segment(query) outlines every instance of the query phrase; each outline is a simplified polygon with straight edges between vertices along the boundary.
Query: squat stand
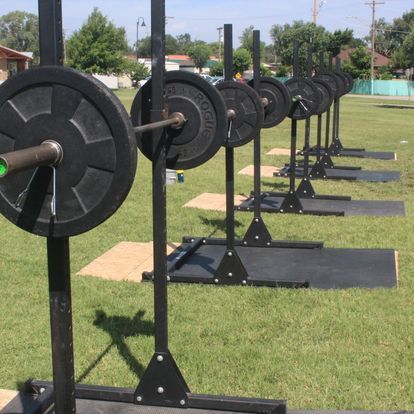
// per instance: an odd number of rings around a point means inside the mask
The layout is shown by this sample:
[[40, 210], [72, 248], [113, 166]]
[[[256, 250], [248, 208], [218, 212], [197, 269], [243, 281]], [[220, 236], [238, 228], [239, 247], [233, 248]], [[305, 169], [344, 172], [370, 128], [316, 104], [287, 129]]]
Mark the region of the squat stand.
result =
[[[325, 145], [325, 154], [331, 156], [329, 157], [335, 156], [377, 159], [384, 160], [395, 160], [396, 156], [394, 152], [366, 151], [365, 148], [347, 148], [343, 146], [339, 136], [339, 124], [340, 116], [339, 99], [336, 106], [336, 114], [331, 142], [329, 145], [329, 134], [327, 135], [327, 139]], [[309, 155], [315, 155], [317, 151], [317, 147], [309, 148]], [[336, 57], [336, 69], [341, 70], [340, 58]], [[332, 70], [332, 56], [330, 59], [330, 70]]]
[[[261, 217], [260, 188], [260, 163], [256, 165], [257, 172], [255, 184], [259, 197], [255, 198], [255, 216], [244, 239], [234, 239], [233, 199], [234, 195], [234, 169], [231, 149], [226, 157], [227, 239], [194, 237], [183, 237], [183, 244], [168, 256], [168, 278], [171, 283], [198, 283], [219, 285], [238, 285], [304, 288], [308, 287], [323, 288], [372, 287], [376, 286], [391, 287], [396, 285], [395, 254], [390, 250], [338, 249], [323, 249], [323, 242], [289, 241], [271, 240], [270, 235]], [[257, 65], [260, 47], [259, 31], [254, 31], [255, 76], [260, 73]], [[225, 45], [229, 46], [229, 26], [225, 25]], [[256, 142], [255, 162], [260, 156], [260, 142]], [[147, 271], [142, 277], [148, 281], [153, 279], [153, 274]], [[342, 264], [352, 262], [352, 270]], [[229, 52], [225, 51], [227, 67]]]
[[[353, 181], [357, 180], [373, 182], [383, 182], [396, 181], [400, 180], [400, 171], [373, 171], [363, 170], [359, 167], [339, 166], [334, 166], [329, 151], [326, 153], [326, 146], [328, 142], [330, 130], [327, 128], [331, 125], [327, 125], [326, 136], [327, 140], [325, 144], [325, 153], [320, 162], [311, 170], [310, 177], [313, 179], [329, 179]], [[339, 125], [339, 115], [340, 95], [339, 92], [334, 101], [333, 116], [332, 139], [335, 144]], [[304, 177], [304, 167], [299, 167], [294, 170], [288, 165], [274, 175], [278, 177], [287, 177], [293, 173], [298, 177]], [[346, 88], [344, 79], [337, 73], [331, 70], [330, 73], [337, 77], [341, 85], [341, 89]], [[315, 156], [315, 147], [309, 153]], [[332, 59], [330, 56], [330, 70], [332, 67]], [[337, 63], [339, 66], [339, 59]]]
[[[166, 159], [166, 139], [165, 129], [152, 132], [154, 157], [153, 166], [153, 194], [154, 278], [155, 348], [154, 354], [137, 388], [133, 389], [83, 385], [74, 386], [73, 341], [72, 334], [69, 256], [69, 245], [68, 238], [56, 239], [48, 239], [48, 256], [51, 306], [52, 346], [54, 379], [53, 384], [41, 381], [30, 381], [27, 385], [27, 391], [34, 395], [34, 402], [30, 409], [26, 407], [21, 411], [15, 408], [9, 408], [14, 413], [50, 413], [54, 395], [55, 404], [52, 411], [57, 414], [67, 414], [76, 413], [75, 396], [78, 401], [78, 412], [87, 414], [96, 413], [139, 413], [148, 412], [148, 406], [165, 407], [179, 407], [185, 409], [202, 409], [214, 412], [230, 411], [236, 413], [286, 414], [286, 402], [277, 400], [244, 398], [191, 394], [185, 381], [168, 348], [168, 309], [166, 243], [166, 186], [165, 181]], [[153, 60], [152, 71], [152, 122], [162, 121], [164, 112], [165, 40], [165, 0], [152, 0], [152, 54], [158, 58]], [[62, 63], [61, 0], [39, 0], [42, 63]], [[45, 42], [45, 31], [50, 35]], [[160, 407], [153, 411], [160, 412]], [[49, 31], [54, 32], [51, 37]]]

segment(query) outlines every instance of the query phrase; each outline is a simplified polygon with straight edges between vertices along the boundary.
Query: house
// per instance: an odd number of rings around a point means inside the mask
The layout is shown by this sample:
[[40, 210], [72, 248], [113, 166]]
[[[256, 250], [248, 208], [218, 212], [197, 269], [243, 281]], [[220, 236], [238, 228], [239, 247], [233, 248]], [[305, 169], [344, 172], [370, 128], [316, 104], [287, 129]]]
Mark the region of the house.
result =
[[[377, 70], [381, 67], [386, 66], [391, 66], [392, 64], [391, 59], [377, 52], [374, 52], [374, 57], [375, 61], [374, 66], [375, 70]], [[350, 49], [341, 50], [340, 54], [338, 56], [341, 60], [342, 61], [350, 61], [350, 54], [355, 51], [355, 48], [348, 48]], [[369, 48], [365, 48], [366, 54], [367, 52], [370, 56], [371, 54], [371, 49]]]
[[182, 70], [190, 72], [198, 72], [194, 63], [189, 56], [185, 55], [169, 55], [165, 58], [170, 62], [171, 62], [175, 63], [179, 65], [179, 70]]
[[29, 64], [32, 60], [32, 57], [30, 53], [25, 53], [14, 50], [1, 45], [0, 46], [0, 84], [4, 81], [15, 74], [23, 71], [29, 69]]

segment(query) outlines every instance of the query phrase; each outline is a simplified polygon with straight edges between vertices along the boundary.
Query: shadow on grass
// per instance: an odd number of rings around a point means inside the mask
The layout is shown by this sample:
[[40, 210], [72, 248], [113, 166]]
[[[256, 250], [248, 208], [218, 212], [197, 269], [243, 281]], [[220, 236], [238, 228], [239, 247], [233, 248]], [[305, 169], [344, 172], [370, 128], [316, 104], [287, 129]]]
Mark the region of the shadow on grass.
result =
[[[204, 226], [214, 227], [214, 229], [207, 237], [206, 235], [207, 238], [212, 237], [220, 230], [220, 231], [225, 232], [226, 230], [226, 219], [211, 219], [201, 216], [199, 216], [200, 220]], [[238, 220], [234, 220], [234, 222], [235, 228], [240, 227], [242, 227], [243, 224], [239, 221]]]
[[287, 182], [286, 183], [284, 182], [266, 181], [262, 181], [262, 183], [261, 183], [263, 186], [272, 188], [276, 190], [287, 191], [289, 186]]
[[77, 379], [78, 383], [83, 381], [100, 362], [114, 345], [121, 356], [125, 361], [132, 373], [136, 375], [138, 379], [142, 377], [145, 367], [135, 357], [131, 352], [125, 341], [125, 338], [143, 336], [141, 335], [154, 336], [154, 324], [152, 321], [144, 320], [145, 310], [140, 310], [131, 318], [124, 316], [108, 316], [103, 310], [97, 310], [94, 325], [106, 332], [111, 336], [111, 343], [101, 353], [96, 359]]

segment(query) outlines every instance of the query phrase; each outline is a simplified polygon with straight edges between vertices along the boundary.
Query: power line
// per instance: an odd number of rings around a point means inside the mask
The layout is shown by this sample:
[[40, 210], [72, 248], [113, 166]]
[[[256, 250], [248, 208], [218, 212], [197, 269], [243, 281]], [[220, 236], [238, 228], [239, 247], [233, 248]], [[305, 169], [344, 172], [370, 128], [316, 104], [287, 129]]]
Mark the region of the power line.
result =
[[[376, 29], [376, 22], [375, 20], [376, 6], [385, 4], [385, 2], [378, 2], [375, 0], [370, 1], [372, 2], [366, 2], [365, 4], [370, 6], [372, 9], [372, 15], [371, 36], [371, 82], [373, 82], [374, 78], [375, 53], [375, 49]], [[373, 83], [372, 85], [372, 94], [373, 92]]]

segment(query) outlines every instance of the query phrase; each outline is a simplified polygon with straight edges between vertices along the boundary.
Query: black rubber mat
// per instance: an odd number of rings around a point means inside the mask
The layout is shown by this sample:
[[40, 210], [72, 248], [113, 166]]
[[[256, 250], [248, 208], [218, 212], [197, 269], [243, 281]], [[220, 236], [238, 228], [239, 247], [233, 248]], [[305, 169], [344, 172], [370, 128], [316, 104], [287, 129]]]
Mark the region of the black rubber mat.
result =
[[395, 160], [397, 155], [393, 152], [384, 152], [362, 151], [354, 151], [342, 150], [338, 155], [338, 156], [343, 157], [347, 157], [366, 158], [370, 159], [389, 160]]
[[[76, 403], [77, 414], [185, 414], [222, 414], [224, 411], [186, 408], [187, 409], [148, 406], [136, 405], [129, 403], [110, 402], [106, 401], [86, 400], [78, 399]], [[7, 405], [4, 409], [0, 411], [0, 414], [25, 414], [30, 412], [30, 405], [23, 405], [16, 397], [12, 402]], [[235, 411], [226, 411], [224, 412], [230, 414], [242, 414], [241, 412]], [[49, 414], [53, 414], [56, 412], [52, 409], [46, 413]]]
[[[340, 151], [339, 155], [329, 154], [332, 156], [347, 157], [366, 158], [370, 159], [387, 160], [395, 160], [397, 155], [393, 152], [386, 152], [364, 151], [347, 150], [345, 149]], [[314, 148], [309, 151], [309, 155], [316, 156], [318, 151]]]
[[[80, 414], [184, 414], [221, 414], [225, 413], [230, 414], [236, 413], [239, 414], [239, 412], [212, 410], [192, 409], [188, 408], [184, 409], [176, 408], [141, 406], [125, 403], [117, 403], [101, 401], [83, 400], [77, 400], [77, 413]], [[413, 411], [351, 411], [329, 410], [291, 410], [287, 409], [287, 414], [413, 414]], [[20, 399], [16, 397], [13, 401], [6, 406], [3, 410], [0, 410], [0, 414], [24, 414], [29, 413], [29, 406], [25, 406], [20, 403]], [[50, 410], [47, 414], [54, 414], [54, 410]]]
[[[352, 200], [348, 201], [342, 200], [308, 199], [300, 199], [303, 209], [304, 214], [324, 215], [324, 213], [343, 212], [343, 216], [404, 216], [405, 212], [404, 203], [400, 201], [364, 200]], [[281, 196], [268, 195], [262, 197], [261, 208], [262, 212], [278, 213], [284, 198]], [[244, 211], [252, 211], [254, 208], [254, 200], [249, 198], [237, 207], [237, 210]]]
[[[262, 283], [277, 281], [301, 281], [309, 283], [309, 287], [322, 289], [365, 288], [391, 288], [397, 286], [397, 280], [396, 259], [394, 250], [382, 249], [338, 249], [326, 248], [316, 249], [244, 247], [239, 245], [236, 249], [249, 275], [249, 281], [256, 285]], [[209, 244], [203, 244], [192, 254], [187, 257], [176, 271], [169, 273], [171, 282], [206, 283], [213, 283], [214, 275], [225, 252], [224, 240], [223, 245]], [[169, 256], [169, 264], [173, 264], [188, 245], [184, 244]]]
[[[357, 170], [344, 170], [334, 168], [336, 169], [326, 169], [327, 179], [346, 180], [355, 180], [373, 182], [379, 182], [400, 181], [400, 171], [379, 171]], [[289, 168], [283, 168], [279, 173], [275, 173], [275, 176], [280, 177], [287, 177], [291, 174]], [[296, 177], [304, 177], [303, 168], [299, 167], [296, 170]], [[318, 177], [313, 177], [314, 180]]]

